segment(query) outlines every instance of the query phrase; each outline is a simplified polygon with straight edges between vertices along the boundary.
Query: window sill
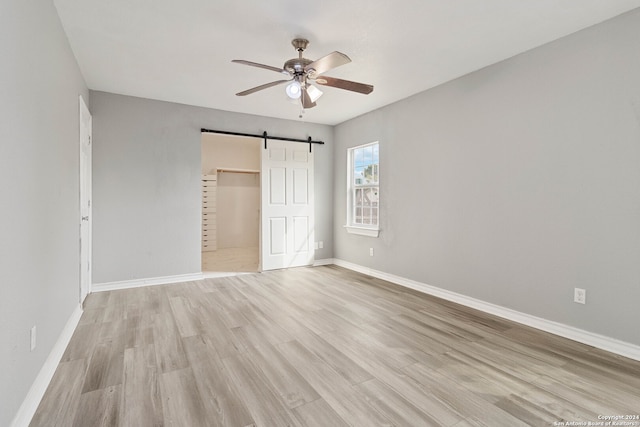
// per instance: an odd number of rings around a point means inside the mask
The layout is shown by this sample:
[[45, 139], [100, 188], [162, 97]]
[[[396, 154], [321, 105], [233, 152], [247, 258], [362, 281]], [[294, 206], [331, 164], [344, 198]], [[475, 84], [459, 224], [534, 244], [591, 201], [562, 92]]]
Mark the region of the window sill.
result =
[[371, 237], [376, 237], [376, 239], [379, 235], [379, 231], [381, 231], [377, 228], [370, 228], [360, 227], [345, 225], [344, 227], [348, 233], [353, 234], [366, 236]]

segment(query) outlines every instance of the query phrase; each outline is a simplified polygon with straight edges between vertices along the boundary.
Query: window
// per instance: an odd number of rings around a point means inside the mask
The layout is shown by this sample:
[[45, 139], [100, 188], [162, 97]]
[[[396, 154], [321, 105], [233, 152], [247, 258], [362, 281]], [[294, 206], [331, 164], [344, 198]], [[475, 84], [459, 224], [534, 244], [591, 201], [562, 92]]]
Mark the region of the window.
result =
[[379, 232], [379, 142], [354, 147], [348, 150], [348, 198], [347, 203], [348, 209], [346, 230], [350, 233], [359, 234], [368, 236], [377, 237]]

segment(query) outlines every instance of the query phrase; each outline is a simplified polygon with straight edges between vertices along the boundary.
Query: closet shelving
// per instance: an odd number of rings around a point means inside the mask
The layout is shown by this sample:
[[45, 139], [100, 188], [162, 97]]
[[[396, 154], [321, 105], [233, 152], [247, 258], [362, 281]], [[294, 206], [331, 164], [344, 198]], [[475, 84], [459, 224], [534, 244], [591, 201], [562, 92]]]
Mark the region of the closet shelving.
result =
[[217, 250], [217, 216], [216, 212], [217, 198], [217, 174], [209, 174], [207, 175], [202, 175], [202, 251], [213, 251]]

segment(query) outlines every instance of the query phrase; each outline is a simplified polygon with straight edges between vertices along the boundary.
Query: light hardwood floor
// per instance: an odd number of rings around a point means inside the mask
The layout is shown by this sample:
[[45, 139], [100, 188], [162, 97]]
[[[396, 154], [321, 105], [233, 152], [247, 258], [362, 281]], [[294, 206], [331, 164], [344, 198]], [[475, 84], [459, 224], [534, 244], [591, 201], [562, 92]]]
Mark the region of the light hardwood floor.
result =
[[640, 363], [344, 269], [330, 266], [294, 269], [177, 284], [90, 294], [81, 320], [30, 426], [307, 426], [384, 425], [407, 426], [551, 426], [560, 421], [598, 422], [598, 415], [640, 414]]
[[202, 252], [202, 270], [204, 273], [209, 272], [258, 272], [259, 262], [259, 255], [257, 246], [250, 248], [223, 248], [213, 251]]

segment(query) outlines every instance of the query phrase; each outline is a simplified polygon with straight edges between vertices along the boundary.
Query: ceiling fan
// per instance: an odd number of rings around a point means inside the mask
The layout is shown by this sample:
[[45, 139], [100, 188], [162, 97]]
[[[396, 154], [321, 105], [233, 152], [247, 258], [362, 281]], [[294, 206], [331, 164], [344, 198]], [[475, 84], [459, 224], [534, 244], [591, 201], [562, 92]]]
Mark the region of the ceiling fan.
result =
[[292, 45], [298, 52], [298, 58], [288, 59], [281, 68], [243, 60], [232, 60], [232, 62], [270, 70], [287, 75], [291, 79], [284, 79], [271, 82], [237, 93], [236, 96], [245, 96], [267, 88], [287, 83], [286, 92], [291, 99], [301, 99], [302, 109], [315, 108], [317, 99], [323, 94], [312, 82], [323, 86], [328, 86], [369, 95], [373, 90], [373, 86], [366, 84], [330, 77], [322, 74], [332, 69], [351, 62], [350, 58], [341, 52], [335, 51], [315, 61], [310, 60], [302, 56], [309, 43], [306, 39], [297, 38], [292, 40]]

